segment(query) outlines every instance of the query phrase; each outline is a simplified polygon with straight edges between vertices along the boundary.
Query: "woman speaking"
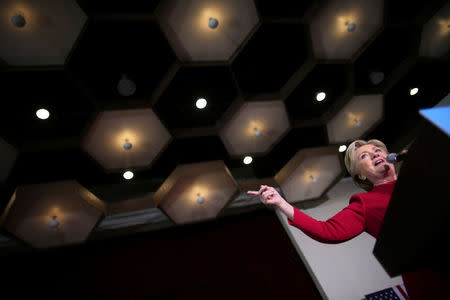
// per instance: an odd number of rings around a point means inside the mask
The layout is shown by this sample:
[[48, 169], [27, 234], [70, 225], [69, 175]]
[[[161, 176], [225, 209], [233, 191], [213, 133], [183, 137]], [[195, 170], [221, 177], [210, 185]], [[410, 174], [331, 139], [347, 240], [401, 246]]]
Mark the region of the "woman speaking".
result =
[[[305, 214], [290, 204], [272, 187], [262, 185], [259, 191], [248, 191], [249, 194], [258, 195], [263, 203], [277, 207], [287, 216], [289, 224], [298, 228], [314, 240], [325, 243], [339, 243], [353, 238], [364, 231], [377, 238], [385, 214], [397, 179], [397, 175], [393, 164], [386, 162], [388, 152], [384, 143], [378, 140], [373, 139], [368, 141], [357, 140], [350, 144], [345, 154], [345, 165], [355, 183], [368, 192], [357, 194], [350, 197], [349, 205], [327, 221], [318, 221]], [[429, 283], [431, 276], [439, 282], [438, 275], [430, 270], [423, 270], [402, 275], [405, 286], [409, 295], [410, 299], [429, 299], [429, 290], [426, 298], [421, 287], [424, 283], [423, 279], [425, 275]]]

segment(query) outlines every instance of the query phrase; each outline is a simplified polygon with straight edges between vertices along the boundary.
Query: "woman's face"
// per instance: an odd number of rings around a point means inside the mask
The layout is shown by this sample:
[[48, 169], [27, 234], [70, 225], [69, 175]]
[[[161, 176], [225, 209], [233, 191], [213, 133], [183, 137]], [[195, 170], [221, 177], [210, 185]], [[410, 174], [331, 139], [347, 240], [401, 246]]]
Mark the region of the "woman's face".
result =
[[356, 150], [356, 158], [357, 166], [360, 172], [360, 174], [366, 177], [373, 183], [377, 182], [380, 179], [387, 176], [390, 171], [395, 173], [395, 168], [394, 170], [393, 165], [387, 162], [386, 158], [388, 154], [383, 149], [371, 144], [367, 144], [360, 147]]

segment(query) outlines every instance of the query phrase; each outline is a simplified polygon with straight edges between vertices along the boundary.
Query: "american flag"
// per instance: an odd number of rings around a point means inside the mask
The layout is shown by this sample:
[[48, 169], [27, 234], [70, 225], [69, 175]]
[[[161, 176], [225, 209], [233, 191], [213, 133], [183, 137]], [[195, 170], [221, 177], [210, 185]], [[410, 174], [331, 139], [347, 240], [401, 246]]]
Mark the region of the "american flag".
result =
[[396, 286], [385, 289], [366, 295], [364, 297], [368, 300], [386, 300], [384, 299], [391, 300], [407, 300], [409, 299], [405, 288], [403, 284], [399, 285], [396, 285]]

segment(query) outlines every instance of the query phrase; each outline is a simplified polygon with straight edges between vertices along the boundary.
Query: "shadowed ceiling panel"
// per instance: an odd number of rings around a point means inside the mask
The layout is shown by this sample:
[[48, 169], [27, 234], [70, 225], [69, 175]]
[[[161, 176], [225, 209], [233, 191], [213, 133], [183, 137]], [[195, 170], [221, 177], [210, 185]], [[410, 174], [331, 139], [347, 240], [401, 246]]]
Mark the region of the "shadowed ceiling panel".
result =
[[264, 157], [255, 157], [252, 166], [257, 177], [260, 178], [268, 177], [272, 177], [287, 163], [290, 158], [294, 156], [299, 149], [323, 146], [328, 145], [327, 131], [325, 126], [315, 126], [313, 127], [295, 128], [291, 129], [271, 151]]
[[148, 176], [161, 177], [167, 177], [174, 168], [179, 164], [193, 163], [198, 162], [216, 160], [226, 158], [228, 157], [225, 147], [218, 136], [210, 136], [208, 137], [195, 137], [191, 138], [175, 139], [170, 143], [166, 149], [156, 161], [150, 170], [144, 172], [144, 174], [148, 174]]
[[[361, 55], [355, 62], [355, 83], [357, 91], [367, 91], [380, 86], [383, 81], [394, 73], [397, 67], [401, 65], [406, 59], [416, 56], [418, 52], [420, 28], [403, 26], [401, 27], [387, 27]], [[371, 80], [371, 72], [379, 72], [383, 73], [383, 78], [380, 82]]]
[[275, 1], [259, 0], [255, 0], [255, 3], [262, 17], [272, 19], [295, 18], [299, 19], [303, 17], [309, 13], [315, 8], [317, 8], [320, 1], [314, 0], [303, 1], [291, 0], [281, 0]]
[[240, 87], [244, 93], [253, 93], [276, 92], [282, 87], [293, 74], [305, 61], [307, 57], [308, 37], [306, 26], [298, 24], [269, 23], [271, 24], [262, 24], [258, 31], [253, 35], [232, 64], [232, 68], [235, 74]]
[[11, 175], [17, 185], [22, 184], [29, 184], [46, 182], [73, 179], [82, 179], [81, 184], [102, 184], [108, 182], [114, 182], [114, 176], [122, 183], [121, 175], [106, 175], [103, 169], [80, 148], [59, 149], [31, 152], [25, 152], [20, 154], [16, 162], [16, 165]]
[[428, 19], [432, 17], [435, 12], [445, 4], [449, 0], [430, 0], [426, 1], [415, 1], [411, 2], [406, 5], [400, 1], [385, 1], [386, 5], [385, 13], [385, 17], [388, 24], [405, 25], [420, 24], [427, 21]]
[[[63, 140], [67, 138], [79, 136], [95, 112], [93, 105], [89, 99], [77, 87], [70, 79], [66, 72], [62, 70], [48, 71], [0, 72], [0, 81], [4, 83], [2, 99], [8, 102], [8, 113], [3, 115], [0, 119], [0, 133], [8, 141], [18, 146], [32, 143], [37, 144], [47, 141]], [[50, 113], [49, 119], [41, 120], [36, 117], [36, 110], [46, 108]]]
[[[237, 96], [237, 91], [230, 71], [228, 67], [183, 67], [177, 73], [154, 107], [155, 111], [168, 128], [186, 128], [208, 126], [214, 125], [231, 103]], [[204, 98], [207, 102], [207, 106], [203, 109], [197, 109], [196, 102], [200, 98]]]
[[[314, 68], [300, 83], [289, 96], [285, 100], [288, 112], [292, 119], [299, 120], [306, 120], [314, 118], [320, 118], [338, 98], [345, 94], [350, 89], [349, 74], [350, 66], [345, 64], [317, 64]], [[320, 102], [315, 100], [318, 92], [325, 92], [326, 98]]]
[[2, 139], [0, 137], [0, 182], [2, 182], [6, 180], [7, 179], [10, 172], [14, 165], [16, 159], [18, 155], [18, 153], [17, 149], [12, 146]]
[[[153, 92], [174, 61], [175, 57], [168, 43], [155, 22], [142, 20], [93, 20], [90, 21], [69, 62], [69, 69], [73, 71], [86, 87], [90, 89], [101, 107], [107, 108], [122, 105], [131, 99], [136, 99], [144, 103], [148, 102]], [[124, 96], [118, 92], [118, 81], [125, 75], [136, 84], [135, 92], [128, 96]]]
[[114, 13], [121, 14], [133, 13], [138, 14], [146, 14], [154, 12], [160, 1], [158, 0], [145, 1], [139, 0], [129, 0], [125, 1], [121, 0], [77, 0], [77, 2], [82, 9], [90, 16], [91, 15]]
[[[388, 145], [403, 147], [406, 145], [397, 145], [399, 141], [412, 140], [415, 136], [415, 130], [424, 119], [418, 113], [419, 109], [431, 107], [435, 105], [450, 92], [450, 87], [448, 84], [448, 76], [446, 76], [450, 67], [449, 62], [428, 64], [424, 62], [418, 62], [413, 67], [410, 72], [399, 81], [385, 96], [385, 114], [384, 121], [375, 128], [369, 135], [369, 137], [381, 139]], [[417, 93], [413, 96], [410, 95], [410, 90], [415, 87], [419, 89]], [[402, 149], [392, 149], [399, 152]]]

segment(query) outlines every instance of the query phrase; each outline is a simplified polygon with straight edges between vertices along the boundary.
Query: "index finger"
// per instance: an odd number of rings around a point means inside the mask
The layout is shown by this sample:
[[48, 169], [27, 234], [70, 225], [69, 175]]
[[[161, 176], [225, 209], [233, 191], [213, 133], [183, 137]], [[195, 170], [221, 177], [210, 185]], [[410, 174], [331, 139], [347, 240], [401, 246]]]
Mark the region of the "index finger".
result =
[[259, 191], [247, 191], [248, 194], [257, 195], [259, 194]]

